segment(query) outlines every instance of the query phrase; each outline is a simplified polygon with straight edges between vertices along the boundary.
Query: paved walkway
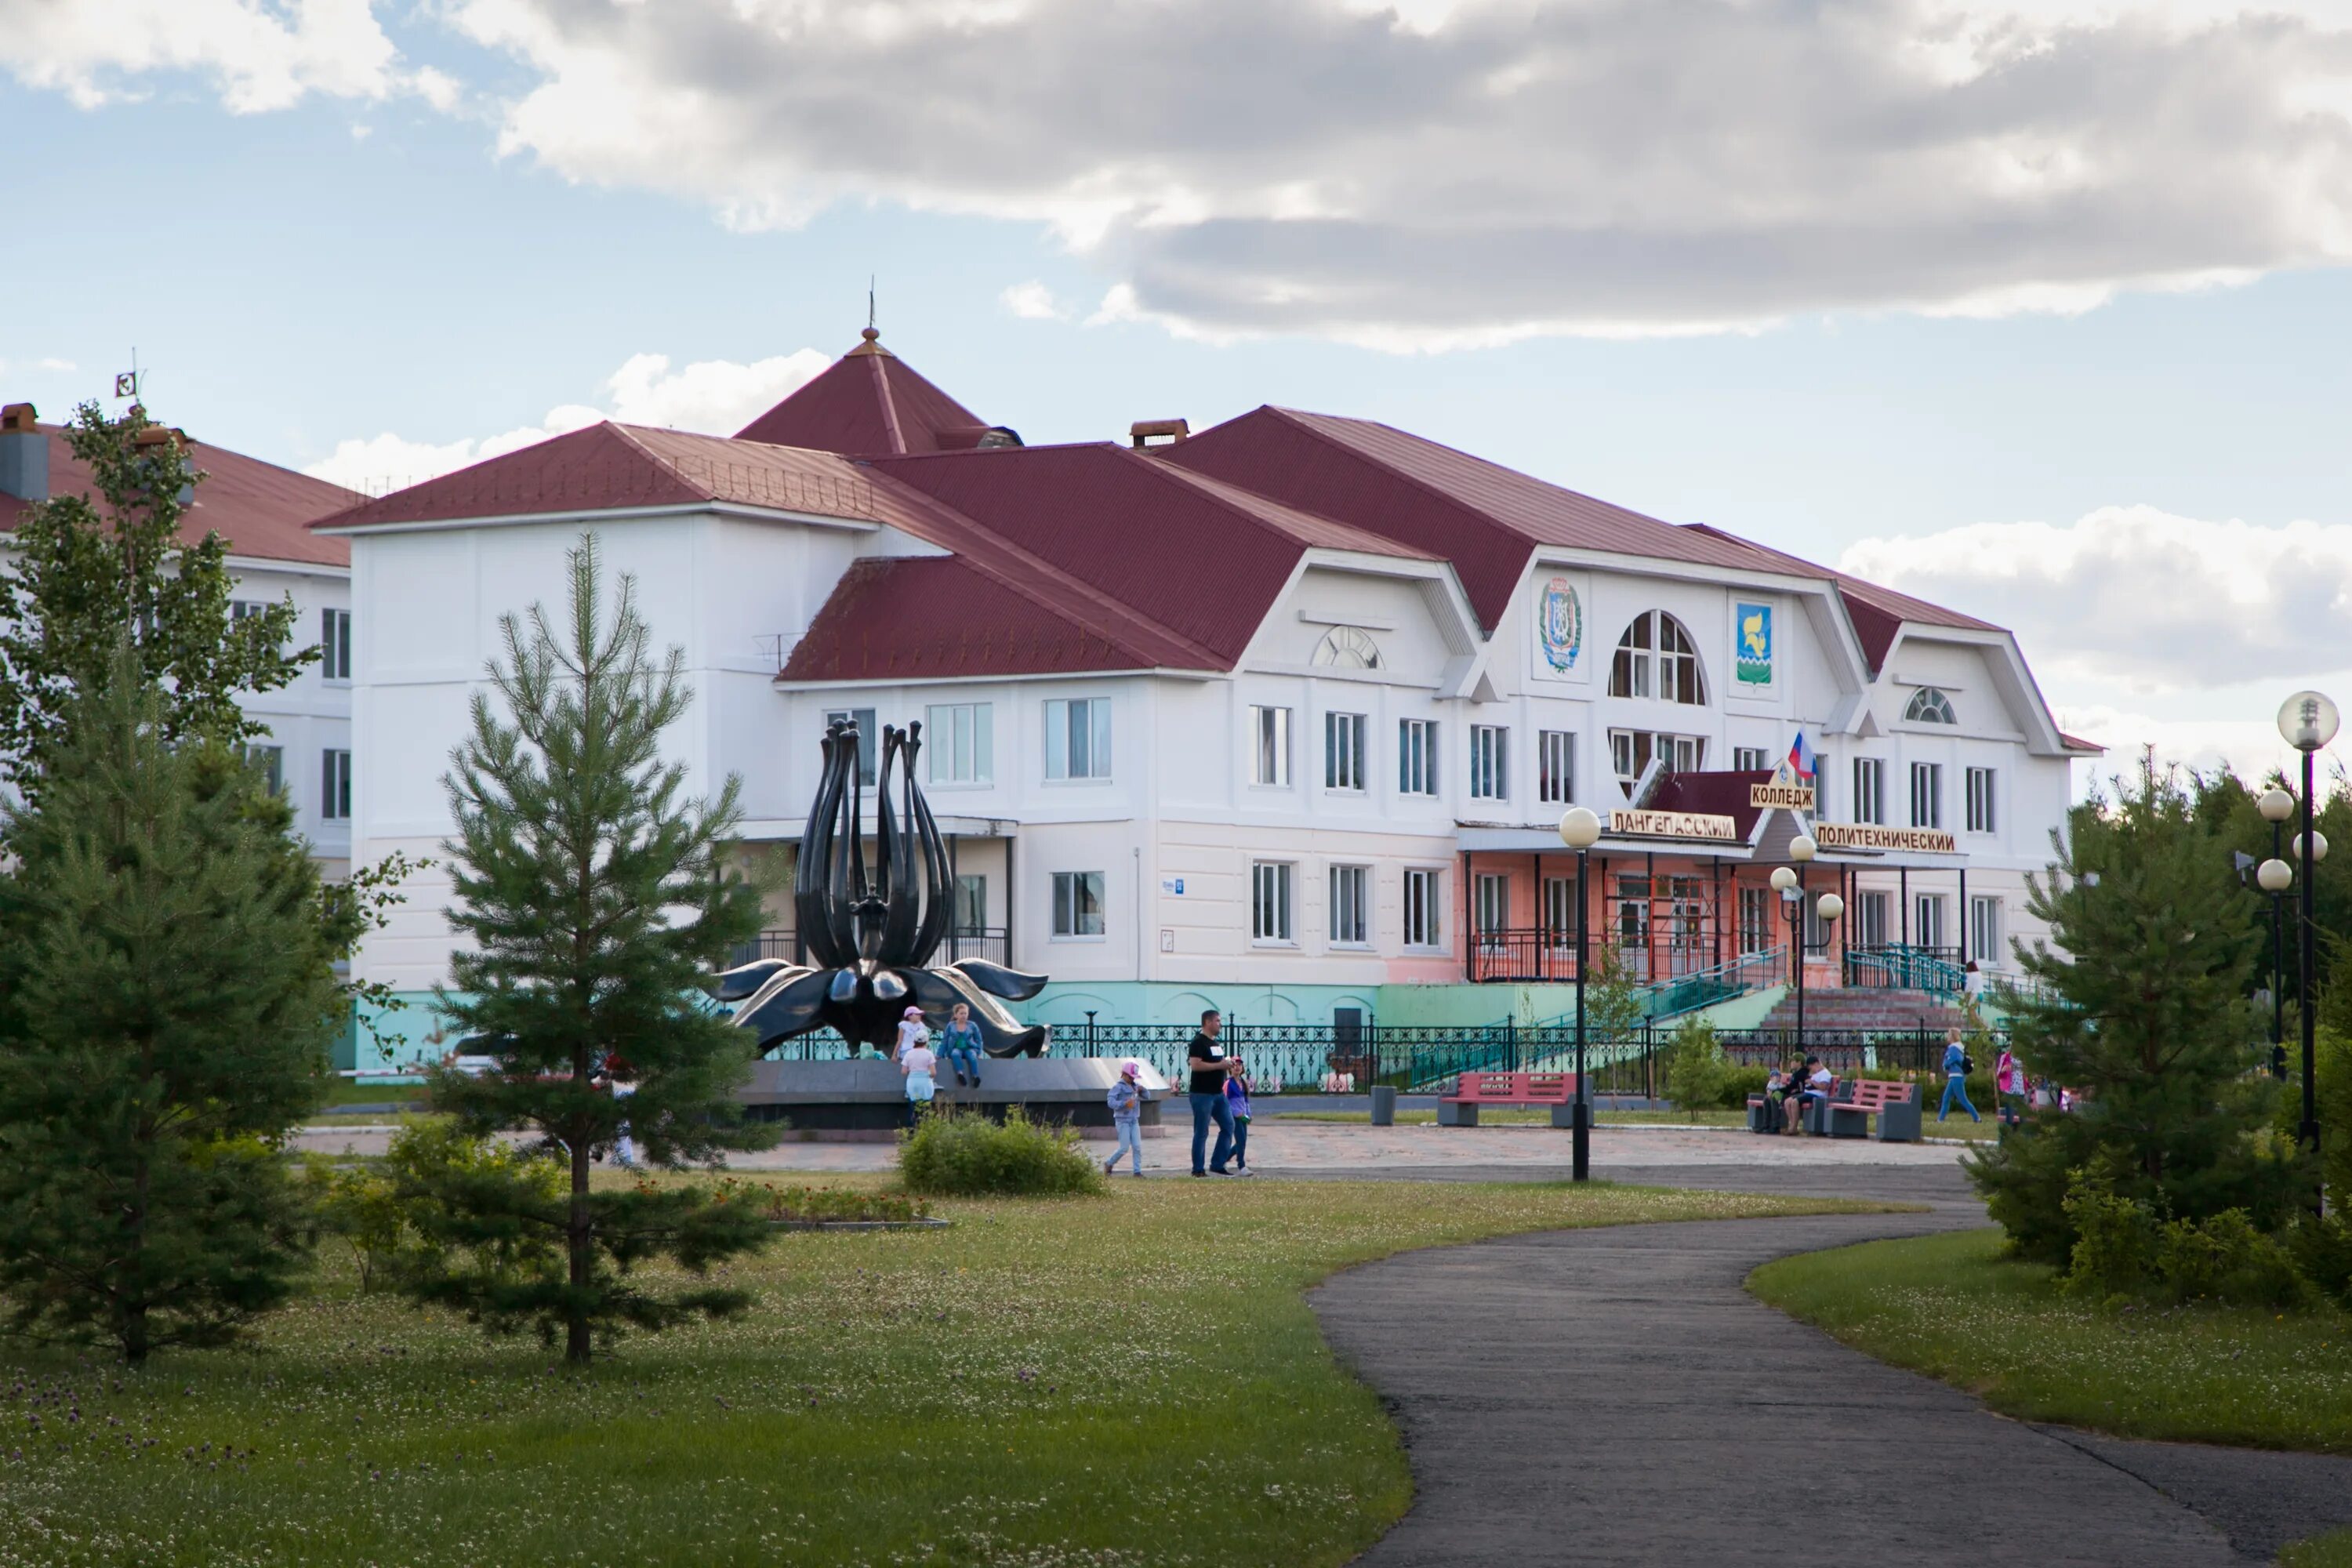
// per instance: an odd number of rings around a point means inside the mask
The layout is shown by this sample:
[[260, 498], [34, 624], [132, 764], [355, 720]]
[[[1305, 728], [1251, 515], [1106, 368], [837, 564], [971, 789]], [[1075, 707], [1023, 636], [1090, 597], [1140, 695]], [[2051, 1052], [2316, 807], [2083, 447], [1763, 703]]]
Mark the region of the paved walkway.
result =
[[1391, 1405], [1409, 1447], [1419, 1494], [1408, 1517], [1360, 1561], [1370, 1568], [1426, 1564], [2131, 1564], [2137, 1568], [2209, 1568], [2267, 1561], [2284, 1542], [2352, 1524], [2352, 1460], [2113, 1440], [1994, 1417], [1967, 1394], [1854, 1352], [1748, 1297], [1741, 1282], [1758, 1263], [1791, 1253], [1982, 1223], [1953, 1169], [1836, 1170], [1780, 1165], [1609, 1169], [1617, 1179], [1927, 1199], [1935, 1213], [1634, 1226], [1522, 1237], [1404, 1255], [1337, 1276], [1311, 1296], [1330, 1342]]

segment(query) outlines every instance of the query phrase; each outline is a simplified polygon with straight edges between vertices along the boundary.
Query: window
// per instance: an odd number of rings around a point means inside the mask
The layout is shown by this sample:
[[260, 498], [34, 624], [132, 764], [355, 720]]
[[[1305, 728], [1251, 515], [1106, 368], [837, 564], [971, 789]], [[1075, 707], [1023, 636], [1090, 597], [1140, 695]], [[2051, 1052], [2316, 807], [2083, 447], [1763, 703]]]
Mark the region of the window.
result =
[[1111, 702], [1107, 697], [1083, 700], [1052, 700], [1045, 703], [1045, 777], [1052, 782], [1111, 778]]
[[1614, 697], [1650, 698], [1684, 704], [1697, 704], [1703, 701], [1696, 647], [1680, 623], [1664, 612], [1654, 611], [1638, 616], [1622, 637], [1612, 663], [1609, 694]]
[[1773, 765], [1765, 748], [1734, 747], [1732, 752], [1732, 770], [1742, 772], [1769, 771]]
[[984, 784], [992, 781], [992, 711], [990, 703], [929, 705], [924, 721], [928, 777], [931, 784]]
[[1410, 947], [1434, 947], [1440, 945], [1443, 921], [1440, 896], [1440, 871], [1423, 868], [1407, 868], [1403, 875], [1403, 942]]
[[321, 667], [323, 678], [328, 680], [347, 681], [352, 678], [352, 615], [346, 610], [329, 608], [322, 611]]
[[1965, 773], [1966, 802], [1966, 826], [1969, 832], [1989, 834], [1996, 832], [1995, 769], [1971, 766]]
[[1549, 944], [1556, 949], [1573, 946], [1576, 931], [1576, 883], [1572, 877], [1546, 878], [1543, 884], [1544, 926]]
[[1742, 954], [1769, 951], [1774, 946], [1773, 906], [1777, 900], [1770, 888], [1742, 886], [1739, 890], [1738, 917], [1738, 945]]
[[1883, 947], [1888, 942], [1888, 895], [1883, 891], [1866, 891], [1856, 894], [1852, 938], [1855, 945], [1865, 947]]
[[1437, 750], [1438, 728], [1436, 721], [1402, 720], [1399, 731], [1399, 794], [1412, 795], [1435, 795], [1438, 792]]
[[322, 753], [322, 791], [320, 800], [320, 816], [323, 820], [346, 821], [352, 816], [352, 754], [349, 750], [327, 749]]
[[1876, 758], [1858, 757], [1853, 760], [1853, 818], [1856, 823], [1884, 826], [1886, 822], [1884, 761]]
[[230, 611], [233, 623], [239, 622], [263, 615], [271, 607], [268, 602], [238, 599], [230, 601]]
[[824, 715], [824, 727], [829, 732], [835, 724], [854, 724], [858, 731], [859, 763], [859, 783], [870, 786], [877, 781], [881, 738], [876, 710], [869, 708], [826, 710]]
[[1913, 944], [1917, 947], [1935, 950], [1946, 947], [1945, 906], [1947, 901], [1940, 894], [1920, 894], [1915, 898]]
[[1907, 704], [1904, 716], [1906, 720], [1916, 722], [1954, 725], [1957, 721], [1953, 708], [1948, 695], [1940, 689], [1933, 687], [1922, 687], [1916, 692]]
[[1941, 824], [1940, 796], [1941, 784], [1941, 763], [1914, 763], [1910, 769], [1910, 826], [1916, 828], [1937, 829]]
[[1370, 941], [1369, 889], [1370, 869], [1366, 866], [1334, 866], [1329, 868], [1329, 940], [1336, 944], [1362, 945]]
[[1053, 877], [1053, 932], [1056, 938], [1088, 938], [1103, 936], [1105, 931], [1104, 910], [1104, 873], [1097, 871], [1055, 872]]
[[283, 746], [272, 744], [248, 744], [243, 750], [247, 763], [259, 771], [268, 792], [277, 795], [283, 788]]
[[2006, 958], [2003, 926], [2003, 900], [1998, 897], [1972, 896], [1970, 900], [1969, 953], [1981, 969], [2000, 965]]
[[1509, 879], [1507, 874], [1481, 873], [1475, 879], [1473, 920], [1475, 931], [1482, 936], [1500, 932], [1507, 929], [1509, 911]]
[[1567, 805], [1574, 801], [1575, 737], [1571, 732], [1545, 731], [1538, 733], [1539, 803]]
[[1497, 726], [1475, 725], [1470, 726], [1469, 795], [1474, 799], [1502, 801], [1508, 798], [1507, 781], [1507, 730]]
[[1253, 940], [1263, 942], [1289, 942], [1293, 941], [1292, 911], [1293, 866], [1286, 862], [1258, 862], [1253, 866]]
[[1261, 786], [1287, 787], [1291, 781], [1290, 745], [1291, 709], [1253, 705], [1249, 710], [1253, 753], [1252, 784]]
[[1357, 626], [1334, 626], [1319, 642], [1311, 658], [1313, 665], [1336, 668], [1377, 669], [1381, 668], [1381, 659], [1376, 641], [1368, 631]]
[[1367, 787], [1366, 752], [1366, 717], [1362, 714], [1328, 712], [1326, 717], [1326, 789], [1360, 792]]
[[983, 875], [959, 874], [955, 879], [951, 897], [951, 931], [958, 935], [977, 935], [986, 931], [988, 910], [987, 880]]
[[1700, 737], [1619, 730], [1610, 731], [1612, 763], [1618, 779], [1628, 788], [1638, 780], [1654, 758], [1662, 760], [1671, 772], [1696, 772], [1704, 766], [1705, 741]]

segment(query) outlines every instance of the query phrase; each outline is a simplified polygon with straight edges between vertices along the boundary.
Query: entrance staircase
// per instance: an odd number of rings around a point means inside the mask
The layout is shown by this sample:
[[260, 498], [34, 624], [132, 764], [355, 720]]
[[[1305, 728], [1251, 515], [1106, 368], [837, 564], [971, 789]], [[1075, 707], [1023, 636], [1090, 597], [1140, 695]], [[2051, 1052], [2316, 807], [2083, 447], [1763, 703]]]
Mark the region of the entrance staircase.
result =
[[[1851, 987], [1808, 988], [1804, 1000], [1804, 1022], [1808, 1032], [1823, 1031], [1873, 1033], [1909, 1032], [1923, 1029], [1937, 1030], [1963, 1024], [1961, 1014], [1950, 1005], [1951, 998], [1920, 990]], [[1794, 1030], [1797, 1026], [1797, 1002], [1793, 990], [1776, 1005], [1759, 1027], [1766, 1030]]]

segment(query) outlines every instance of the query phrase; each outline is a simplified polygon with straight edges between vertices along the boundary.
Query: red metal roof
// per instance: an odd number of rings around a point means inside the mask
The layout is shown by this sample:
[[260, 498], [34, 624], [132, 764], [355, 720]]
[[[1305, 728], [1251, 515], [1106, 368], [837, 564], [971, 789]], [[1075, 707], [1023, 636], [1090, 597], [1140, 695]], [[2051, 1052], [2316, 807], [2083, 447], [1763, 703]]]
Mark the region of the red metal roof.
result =
[[1646, 810], [1731, 816], [1740, 842], [1749, 841], [1763, 809], [1750, 804], [1750, 785], [1771, 783], [1775, 773], [1769, 769], [1681, 773], [1668, 773]]
[[1353, 550], [1391, 557], [1428, 559], [1422, 551], [1219, 484], [1208, 484], [1120, 446], [1092, 444], [876, 459], [875, 471], [930, 497], [978, 526], [1118, 602], [1132, 607], [1205, 651], [1212, 668], [1230, 668], [1239, 658], [1307, 549]]
[[1537, 545], [1553, 545], [1718, 565], [1754, 566], [1737, 549], [1643, 514], [1595, 500], [1378, 423], [1313, 414], [1268, 405], [1157, 451], [1166, 460], [1348, 521], [1452, 560], [1480, 619], [1490, 631], [1506, 611]]
[[1769, 568], [1795, 575], [1826, 579], [1836, 586], [1873, 671], [1881, 668], [1902, 622], [1997, 632], [2005, 628], [1729, 533], [1710, 525], [1695, 523], [1681, 526], [1739, 546], [1763, 560]]
[[899, 455], [971, 447], [989, 426], [878, 343], [878, 334], [868, 327], [859, 345], [738, 432], [738, 438], [854, 455]]
[[314, 526], [340, 530], [415, 522], [718, 501], [861, 521], [885, 521], [870, 477], [837, 455], [682, 432], [606, 422], [575, 430], [360, 504], [322, 519]]
[[1169, 664], [1168, 650], [1151, 638], [1123, 639], [1113, 630], [1085, 625], [1036, 594], [989, 574], [960, 556], [870, 558], [852, 563], [788, 658], [779, 680], [921, 679], [1150, 668]]
[[[358, 494], [333, 484], [192, 438], [190, 458], [205, 478], [195, 487], [194, 501], [180, 524], [182, 542], [194, 543], [207, 531], [218, 531], [236, 556], [348, 568], [349, 548], [343, 540], [313, 534], [307, 525], [361, 499]], [[59, 426], [38, 426], [48, 437], [48, 486], [50, 495], [92, 495], [89, 469], [72, 455]], [[0, 494], [0, 533], [13, 532], [30, 503], [12, 495]]]

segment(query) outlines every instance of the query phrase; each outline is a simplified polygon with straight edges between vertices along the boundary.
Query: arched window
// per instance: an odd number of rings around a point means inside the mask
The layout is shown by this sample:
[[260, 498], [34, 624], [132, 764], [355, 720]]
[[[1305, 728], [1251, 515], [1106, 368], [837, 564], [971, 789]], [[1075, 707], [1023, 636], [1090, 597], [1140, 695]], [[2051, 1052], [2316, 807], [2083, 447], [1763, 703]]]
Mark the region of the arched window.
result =
[[1697, 705], [1704, 701], [1698, 658], [1693, 640], [1679, 622], [1664, 611], [1650, 611], [1636, 616], [1621, 638], [1613, 657], [1609, 692], [1613, 697], [1653, 698], [1672, 702]]
[[1913, 696], [1906, 707], [1904, 717], [1909, 721], [1951, 725], [1958, 722], [1948, 696], [1940, 689], [1933, 687], [1921, 687]]
[[1313, 652], [1312, 663], [1317, 666], [1339, 668], [1375, 669], [1382, 667], [1378, 645], [1369, 632], [1357, 626], [1339, 626], [1328, 632]]

